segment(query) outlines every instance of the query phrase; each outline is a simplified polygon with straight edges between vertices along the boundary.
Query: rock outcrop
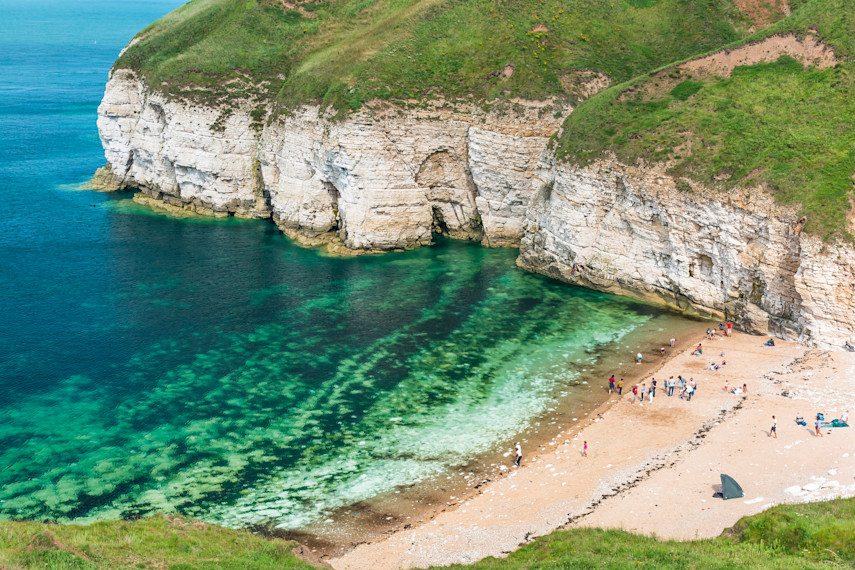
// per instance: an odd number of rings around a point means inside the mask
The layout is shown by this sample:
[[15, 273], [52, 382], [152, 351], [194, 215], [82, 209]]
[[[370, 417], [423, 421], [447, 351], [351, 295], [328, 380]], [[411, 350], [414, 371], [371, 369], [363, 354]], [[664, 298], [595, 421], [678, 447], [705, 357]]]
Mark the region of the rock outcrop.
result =
[[855, 318], [851, 309], [855, 287], [855, 250], [848, 244], [829, 245], [801, 231], [805, 221], [794, 209], [782, 207], [760, 190], [720, 193], [694, 185], [688, 192], [660, 167], [631, 167], [612, 160], [604, 160], [582, 168], [566, 164], [544, 163], [537, 180], [539, 188], [528, 209], [518, 264], [523, 268], [596, 289], [661, 303], [703, 316], [732, 319], [748, 331], [773, 334], [817, 346], [839, 348], [849, 339]]
[[660, 167], [638, 168], [607, 160], [582, 168], [553, 163], [546, 144], [571, 109], [547, 103], [517, 102], [492, 111], [440, 102], [427, 108], [403, 109], [379, 104], [339, 121], [310, 106], [285, 116], [257, 118], [248, 100], [231, 109], [210, 108], [172, 100], [148, 89], [132, 72], [114, 70], [99, 110], [98, 126], [108, 162], [105, 187], [132, 186], [141, 189], [140, 201], [215, 216], [271, 217], [284, 232], [301, 242], [344, 252], [386, 251], [430, 244], [434, 232], [491, 246], [520, 247], [519, 266], [566, 281], [663, 304], [699, 315], [731, 319], [749, 331], [770, 333], [812, 345], [839, 348], [848, 340], [855, 321], [851, 310], [855, 283], [855, 250], [848, 244], [829, 245], [801, 232], [804, 220], [757, 189], [725, 194], [694, 186], [689, 193]]
[[517, 246], [522, 236], [522, 221], [532, 190], [531, 181], [544, 146], [571, 109], [547, 103], [517, 101], [491, 111], [445, 103], [409, 110], [379, 105], [339, 121], [310, 106], [263, 123], [253, 116], [251, 102], [241, 101], [236, 109], [217, 109], [173, 101], [149, 90], [132, 72], [118, 68], [111, 76], [99, 112], [98, 127], [112, 176], [140, 189], [151, 200], [209, 215], [271, 218], [290, 236], [312, 245], [331, 241], [348, 250], [378, 251], [407, 248], [428, 244], [436, 230], [455, 238], [478, 240], [488, 246]]

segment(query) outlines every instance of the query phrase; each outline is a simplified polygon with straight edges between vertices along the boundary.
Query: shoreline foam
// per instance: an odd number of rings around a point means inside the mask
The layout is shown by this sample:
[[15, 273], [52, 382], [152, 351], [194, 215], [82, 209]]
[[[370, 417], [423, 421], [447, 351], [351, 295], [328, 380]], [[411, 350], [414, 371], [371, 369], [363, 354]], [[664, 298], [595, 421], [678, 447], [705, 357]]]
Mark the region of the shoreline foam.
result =
[[[299, 542], [313, 560], [337, 558], [364, 544], [374, 543], [418, 525], [429, 523], [443, 513], [454, 510], [481, 493], [493, 483], [507, 476], [507, 467], [511, 464], [513, 441], [521, 440], [525, 454], [540, 454], [560, 431], [582, 424], [611, 405], [612, 399], [607, 393], [607, 378], [612, 373], [625, 380], [625, 394], [630, 390], [633, 382], [651, 374], [655, 375], [673, 356], [692, 346], [692, 332], [699, 327], [698, 320], [667, 312], [656, 314], [651, 320], [626, 334], [620, 340], [598, 347], [596, 363], [588, 364], [577, 380], [584, 380], [589, 387], [588, 392], [575, 391], [534, 420], [532, 426], [512, 439], [480, 454], [464, 465], [459, 465], [420, 483], [381, 494], [377, 497], [338, 509], [323, 523], [313, 524], [298, 530], [266, 530], [266, 534]], [[661, 359], [658, 353], [663, 335], [676, 334], [678, 341], [674, 349], [668, 347], [666, 357]], [[645, 361], [641, 366], [635, 365], [634, 356], [637, 351], [645, 353]]]
[[[730, 339], [705, 342], [699, 333], [686, 349], [665, 362], [656, 374], [694, 376], [700, 388], [691, 403], [659, 394], [652, 405], [629, 404], [626, 394], [589, 415], [581, 429], [570, 427], [562, 431], [552, 444], [506, 477], [490, 482], [480, 494], [420, 525], [395, 533], [384, 540], [359, 546], [344, 556], [329, 561], [336, 569], [421, 567], [473, 562], [487, 556], [503, 556], [536, 537], [567, 526], [597, 526], [623, 529], [669, 538], [686, 539], [715, 536], [742, 517], [779, 503], [822, 499], [855, 494], [855, 448], [844, 428], [817, 439], [792, 421], [798, 412], [808, 419], [825, 404], [828, 419], [855, 405], [850, 374], [855, 371], [855, 355], [814, 350], [781, 341], [775, 348], [762, 347], [764, 338], [737, 333]], [[728, 473], [742, 484], [746, 497], [725, 502], [712, 497], [721, 473]], [[747, 397], [721, 392], [724, 382], [749, 384]], [[723, 349], [729, 364], [718, 371], [705, 370], [711, 360], [720, 361]], [[768, 425], [773, 413], [778, 419], [779, 439], [768, 437]], [[701, 358], [690, 356], [691, 346], [701, 341], [709, 348]], [[579, 456], [583, 440], [590, 444], [589, 458]]]

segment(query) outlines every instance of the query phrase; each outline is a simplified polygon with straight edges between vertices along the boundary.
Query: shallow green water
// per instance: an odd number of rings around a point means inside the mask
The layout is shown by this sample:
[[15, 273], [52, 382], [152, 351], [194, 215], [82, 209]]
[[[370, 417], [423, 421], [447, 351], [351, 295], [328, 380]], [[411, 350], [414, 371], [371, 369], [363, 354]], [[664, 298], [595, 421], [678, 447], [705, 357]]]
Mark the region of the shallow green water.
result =
[[176, 510], [235, 526], [270, 521], [287, 528], [299, 528], [333, 509], [436, 474], [512, 437], [554, 402], [557, 390], [573, 384], [580, 364], [594, 359], [584, 351], [616, 339], [648, 319], [649, 308], [569, 287], [515, 269], [513, 251], [485, 249], [472, 244], [449, 242], [411, 252], [353, 259], [332, 259], [290, 244], [265, 223], [188, 223], [165, 218], [113, 211], [116, 232], [158, 237], [138, 246], [128, 290], [110, 295], [99, 309], [143, 314], [147, 323], [160, 322], [151, 339], [126, 356], [101, 353], [98, 345], [88, 348], [105, 360], [57, 381], [44, 393], [23, 394], [2, 412], [2, 515], [31, 518], [108, 518]]
[[33, 0], [30, 4], [0, 0], [0, 78], [0, 190], [5, 208], [0, 243], [0, 375], [0, 518], [91, 520], [177, 511], [234, 526], [260, 522], [300, 529], [336, 509], [436, 475], [523, 433], [561, 396], [588, 390], [580, 373], [594, 360], [597, 346], [616, 340], [658, 314], [648, 307], [558, 284], [514, 268], [515, 252], [449, 242], [412, 252], [338, 260], [290, 244], [272, 225], [260, 222], [180, 220], [155, 215], [122, 197], [73, 190], [104, 162], [95, 128], [95, 111], [110, 64], [130, 36], [180, 1]]

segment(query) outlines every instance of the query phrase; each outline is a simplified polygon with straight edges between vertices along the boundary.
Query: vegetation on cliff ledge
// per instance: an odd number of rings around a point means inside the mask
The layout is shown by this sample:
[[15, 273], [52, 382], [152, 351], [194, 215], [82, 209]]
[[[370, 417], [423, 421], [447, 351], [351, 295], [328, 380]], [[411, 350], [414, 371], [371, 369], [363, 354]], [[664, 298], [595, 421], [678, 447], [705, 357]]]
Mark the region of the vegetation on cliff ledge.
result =
[[141, 32], [115, 65], [138, 71], [150, 86], [167, 94], [207, 103], [250, 97], [288, 107], [311, 102], [354, 110], [373, 98], [404, 103], [441, 97], [475, 102], [516, 97], [541, 100], [552, 97], [580, 100], [592, 80], [623, 81], [662, 65], [745, 37], [751, 24], [730, 0], [407, 0], [193, 0]]
[[855, 4], [846, 0], [801, 0], [792, 15], [742, 43], [749, 46], [770, 37], [788, 35], [822, 42], [834, 52], [837, 63], [824, 69], [800, 63], [786, 54], [772, 62], [736, 67], [728, 77], [698, 73], [673, 65], [612, 88], [585, 102], [569, 116], [556, 150], [560, 159], [584, 165], [611, 152], [625, 164], [665, 162], [671, 174], [725, 191], [750, 192], [751, 188], [761, 187], [784, 204], [799, 204], [806, 218], [805, 230], [826, 239], [851, 238], [846, 228], [853, 195], [853, 174], [855, 170], [855, 101], [855, 66], [850, 59], [855, 52]]

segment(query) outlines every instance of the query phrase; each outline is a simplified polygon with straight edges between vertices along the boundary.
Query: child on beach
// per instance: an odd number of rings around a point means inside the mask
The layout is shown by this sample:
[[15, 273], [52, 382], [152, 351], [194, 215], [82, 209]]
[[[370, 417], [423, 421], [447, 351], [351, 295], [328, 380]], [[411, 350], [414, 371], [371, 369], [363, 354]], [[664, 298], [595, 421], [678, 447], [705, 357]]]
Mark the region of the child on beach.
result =
[[639, 388], [638, 384], [635, 384], [632, 391], [633, 395], [631, 403], [633, 403], [634, 404], [638, 395], [638, 390]]
[[642, 357], [642, 353], [638, 352], [640, 353], [637, 353], [637, 364], [641, 364], [643, 356]]
[[777, 438], [776, 428], [776, 424], [777, 424], [775, 416], [773, 414], [772, 419], [772, 424], [770, 430], [770, 436], [775, 436], [773, 437]]
[[587, 451], [588, 447], [587, 445], [587, 441], [584, 441], [583, 444], [583, 448], [582, 455], [585, 457], [587, 457]]
[[823, 435], [821, 432], [821, 417], [819, 414], [816, 416], [815, 427], [815, 435], [819, 437], [823, 437]]

